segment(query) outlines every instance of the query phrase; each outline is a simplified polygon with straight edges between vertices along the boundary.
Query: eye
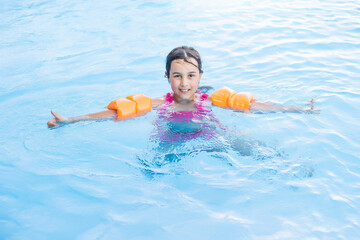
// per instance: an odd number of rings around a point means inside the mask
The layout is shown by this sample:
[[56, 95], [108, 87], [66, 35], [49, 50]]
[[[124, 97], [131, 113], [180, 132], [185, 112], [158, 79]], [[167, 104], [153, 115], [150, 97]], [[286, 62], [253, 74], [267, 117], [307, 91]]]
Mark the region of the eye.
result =
[[191, 78], [194, 78], [195, 76], [195, 74], [189, 74], [190, 79]]
[[181, 75], [180, 74], [176, 74], [172, 76], [175, 78], [181, 78]]

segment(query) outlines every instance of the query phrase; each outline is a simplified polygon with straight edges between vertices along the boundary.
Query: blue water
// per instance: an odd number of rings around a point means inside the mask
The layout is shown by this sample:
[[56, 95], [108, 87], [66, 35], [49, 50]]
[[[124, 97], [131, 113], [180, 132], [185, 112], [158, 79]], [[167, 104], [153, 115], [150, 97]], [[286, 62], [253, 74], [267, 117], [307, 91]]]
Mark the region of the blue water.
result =
[[[358, 1], [317, 0], [214, 1], [100, 1], [18, 1], [2, 0], [0, 7], [0, 239], [261, 239], [360, 239], [360, 121], [360, 5]], [[76, 123], [52, 130], [46, 127], [51, 108], [67, 117], [100, 111], [113, 99], [136, 93], [143, 93], [151, 97], [159, 97], [171, 90], [164, 76], [164, 62], [168, 51], [180, 45], [194, 46], [202, 54], [204, 69], [202, 83], [217, 88], [227, 86], [239, 91], [252, 92], [259, 100], [282, 104], [303, 105], [314, 97], [321, 113], [316, 115], [287, 113], [245, 114], [214, 108], [213, 113], [229, 131], [218, 131], [219, 136], [209, 141], [201, 138], [165, 145], [155, 140], [157, 115], [154, 111], [142, 117], [122, 122], [105, 121]]]

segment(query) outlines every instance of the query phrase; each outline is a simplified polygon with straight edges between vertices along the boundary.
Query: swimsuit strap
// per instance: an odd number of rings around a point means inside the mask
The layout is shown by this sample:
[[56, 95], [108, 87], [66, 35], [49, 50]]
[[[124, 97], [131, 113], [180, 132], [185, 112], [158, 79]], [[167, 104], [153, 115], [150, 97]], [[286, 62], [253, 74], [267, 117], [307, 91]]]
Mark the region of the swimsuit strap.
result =
[[210, 94], [202, 94], [200, 91], [200, 101], [204, 101], [208, 99], [209, 95]]
[[165, 105], [168, 105], [172, 103], [173, 101], [174, 103], [174, 99], [171, 92], [168, 92], [165, 96]]
[[207, 112], [210, 110], [201, 103], [202, 102], [208, 99], [209, 95], [207, 94], [203, 94], [200, 92], [199, 91], [200, 97], [200, 102], [195, 103], [195, 105], [200, 111]]

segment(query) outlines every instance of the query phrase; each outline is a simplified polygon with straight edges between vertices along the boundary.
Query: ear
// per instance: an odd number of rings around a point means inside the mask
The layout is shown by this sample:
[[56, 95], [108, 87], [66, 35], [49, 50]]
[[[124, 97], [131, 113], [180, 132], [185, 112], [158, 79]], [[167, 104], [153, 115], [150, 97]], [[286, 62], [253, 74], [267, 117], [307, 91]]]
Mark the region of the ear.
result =
[[168, 80], [169, 84], [170, 83], [170, 79], [167, 71], [165, 71], [165, 76]]

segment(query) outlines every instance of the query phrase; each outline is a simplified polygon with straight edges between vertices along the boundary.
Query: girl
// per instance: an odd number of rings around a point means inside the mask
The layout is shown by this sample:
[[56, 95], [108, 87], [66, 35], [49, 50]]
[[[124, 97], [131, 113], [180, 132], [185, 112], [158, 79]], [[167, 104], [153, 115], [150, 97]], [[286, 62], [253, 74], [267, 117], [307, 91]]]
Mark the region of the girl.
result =
[[[159, 109], [159, 114], [165, 115], [176, 122], [179, 119], [187, 119], [191, 122], [200, 120], [205, 117], [210, 110], [208, 106], [212, 104], [222, 106], [213, 101], [215, 98], [198, 91], [199, 85], [203, 72], [201, 59], [199, 54], [194, 48], [185, 46], [174, 48], [168, 55], [166, 61], [166, 70], [165, 75], [172, 89], [172, 93], [167, 93], [164, 98], [151, 99], [152, 108]], [[319, 112], [313, 108], [313, 99], [305, 106], [283, 106], [259, 102], [254, 99], [249, 102], [249, 107], [240, 110], [244, 112], [286, 112], [313, 113]], [[93, 120], [118, 119], [118, 112], [111, 108], [104, 111], [80, 116], [70, 117], [64, 117], [54, 111], [50, 111], [54, 117], [47, 123], [49, 127], [57, 127], [66, 124], [80, 121]]]

